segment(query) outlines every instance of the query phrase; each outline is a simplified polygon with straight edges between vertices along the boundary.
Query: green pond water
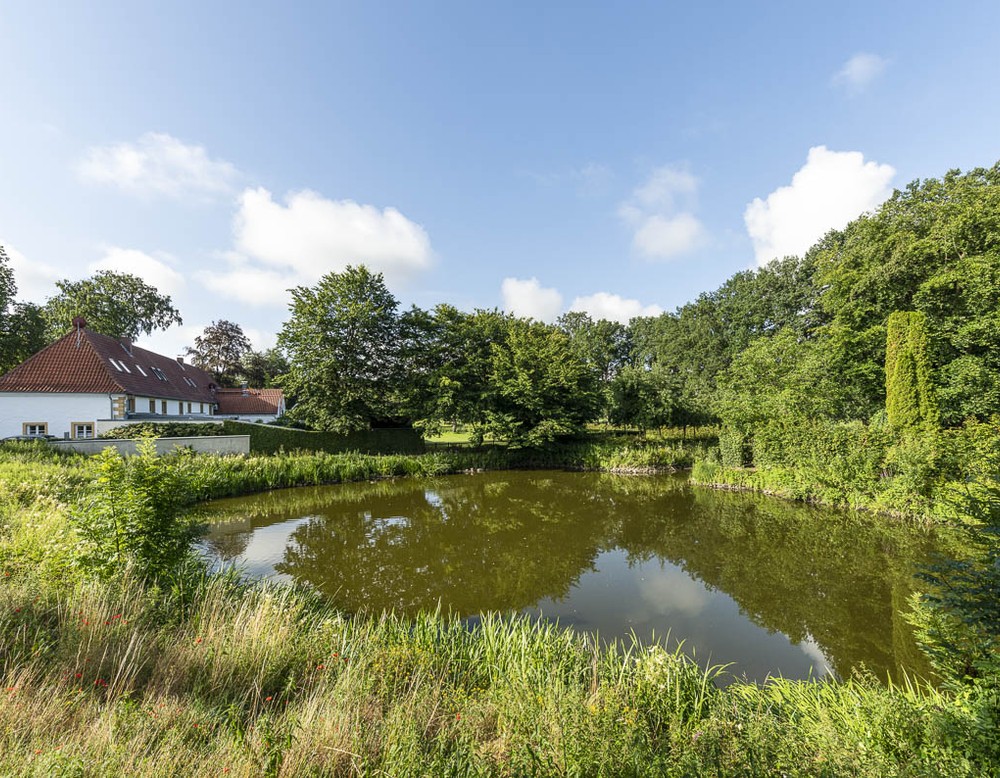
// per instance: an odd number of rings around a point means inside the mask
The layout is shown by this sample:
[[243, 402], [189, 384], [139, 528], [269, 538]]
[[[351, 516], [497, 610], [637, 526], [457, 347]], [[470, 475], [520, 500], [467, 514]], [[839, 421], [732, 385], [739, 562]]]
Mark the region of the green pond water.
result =
[[344, 611], [377, 613], [387, 609], [408, 613], [441, 608], [471, 620], [484, 611], [524, 613], [597, 634], [607, 640], [635, 635], [643, 641], [662, 640], [671, 648], [678, 642], [702, 664], [733, 663], [730, 672], [755, 680], [778, 674], [791, 678], [847, 675], [863, 666], [883, 679], [905, 670], [926, 675], [926, 667], [902, 616], [914, 585], [913, 574], [938, 545], [928, 532], [846, 512], [810, 507], [753, 495], [713, 491], [688, 485], [684, 476], [618, 476], [592, 473], [507, 471], [424, 480], [412, 479], [284, 490], [209, 503], [204, 510], [211, 525], [201, 548], [220, 565], [235, 563], [251, 574], [308, 583]]

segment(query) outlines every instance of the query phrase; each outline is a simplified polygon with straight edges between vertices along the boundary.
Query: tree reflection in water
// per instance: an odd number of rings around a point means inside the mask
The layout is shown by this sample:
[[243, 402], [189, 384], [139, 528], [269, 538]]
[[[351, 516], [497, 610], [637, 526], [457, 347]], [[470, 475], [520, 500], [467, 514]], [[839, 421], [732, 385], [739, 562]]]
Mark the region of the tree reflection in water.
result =
[[[205, 543], [217, 559], [243, 561], [254, 533], [266, 529], [285, 546], [274, 570], [317, 588], [345, 611], [430, 610], [438, 607], [467, 617], [485, 611], [523, 611], [542, 601], [573, 601], [574, 610], [586, 609], [578, 583], [613, 552], [622, 556], [623, 566], [643, 570], [642, 598], [669, 600], [672, 608], [684, 609], [683, 598], [710, 592], [732, 598], [744, 618], [767, 631], [784, 633], [806, 653], [822, 654], [840, 676], [863, 664], [881, 675], [902, 667], [925, 670], [900, 611], [912, 587], [912, 573], [937, 542], [928, 532], [753, 495], [718, 492], [690, 487], [679, 477], [629, 477], [565, 472], [501, 472], [424, 481], [407, 480], [287, 490], [210, 504], [208, 511], [214, 522]], [[624, 614], [631, 606], [624, 601], [611, 603]]]

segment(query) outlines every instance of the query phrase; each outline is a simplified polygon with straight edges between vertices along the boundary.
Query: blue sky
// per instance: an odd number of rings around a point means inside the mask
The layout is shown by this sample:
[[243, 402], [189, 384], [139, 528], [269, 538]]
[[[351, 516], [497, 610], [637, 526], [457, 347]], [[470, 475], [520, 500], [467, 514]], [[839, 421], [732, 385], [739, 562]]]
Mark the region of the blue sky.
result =
[[313, 283], [323, 273], [362, 261], [383, 272], [402, 304], [500, 307], [547, 320], [571, 307], [614, 318], [672, 309], [775, 254], [795, 253], [912, 180], [995, 163], [1000, 156], [1000, 3], [766, 3], [109, 3], [0, 2], [0, 240], [13, 256], [22, 296], [42, 303], [56, 278], [82, 278], [101, 267], [135, 272], [173, 295], [186, 324], [145, 341], [164, 353], [178, 353], [213, 318], [238, 321], [259, 346], [270, 346], [286, 315], [287, 287]]

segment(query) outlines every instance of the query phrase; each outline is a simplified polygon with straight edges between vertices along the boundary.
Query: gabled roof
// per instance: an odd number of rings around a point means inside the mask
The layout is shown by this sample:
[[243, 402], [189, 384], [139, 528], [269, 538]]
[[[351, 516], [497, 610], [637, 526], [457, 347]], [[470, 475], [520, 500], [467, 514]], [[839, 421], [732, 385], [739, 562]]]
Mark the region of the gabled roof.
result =
[[214, 378], [208, 373], [195, 367], [132, 345], [129, 341], [116, 339], [81, 327], [71, 331], [0, 378], [0, 392], [95, 393], [121, 393], [167, 399], [215, 403]]
[[283, 393], [281, 389], [239, 389], [221, 388], [216, 390], [217, 414], [222, 415], [257, 414], [272, 414], [279, 415], [283, 407]]

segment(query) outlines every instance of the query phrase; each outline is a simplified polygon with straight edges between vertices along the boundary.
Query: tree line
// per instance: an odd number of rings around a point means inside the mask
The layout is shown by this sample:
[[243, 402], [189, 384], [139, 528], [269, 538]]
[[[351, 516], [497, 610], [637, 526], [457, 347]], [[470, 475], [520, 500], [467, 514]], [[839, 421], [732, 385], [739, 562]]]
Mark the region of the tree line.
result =
[[[919, 362], [925, 397], [933, 397], [935, 424], [958, 427], [967, 420], [988, 420], [1000, 409], [1000, 163], [909, 184], [876, 210], [823, 237], [801, 257], [779, 257], [763, 268], [738, 272], [718, 288], [660, 317], [638, 317], [626, 325], [572, 311], [551, 325], [492, 310], [461, 311], [450, 305], [402, 310], [380, 275], [360, 266], [324, 276], [315, 286], [295, 288], [276, 349], [255, 353], [237, 323], [214, 321], [187, 351], [194, 363], [215, 373], [221, 383], [280, 384], [294, 402], [293, 417], [318, 429], [342, 431], [378, 426], [416, 424], [430, 431], [461, 424], [477, 438], [489, 437], [535, 445], [577, 432], [594, 420], [641, 429], [719, 423], [748, 435], [777, 423], [788, 425], [799, 419], [868, 422], [886, 412], [886, 364], [891, 315], [897, 312], [920, 314]], [[95, 330], [129, 338], [181, 322], [169, 299], [133, 276], [103, 271], [81, 282], [59, 281], [57, 294], [42, 306], [14, 302], [16, 287], [5, 254], [0, 259], [0, 371], [8, 368], [68, 328], [73, 316], [83, 314]]]

